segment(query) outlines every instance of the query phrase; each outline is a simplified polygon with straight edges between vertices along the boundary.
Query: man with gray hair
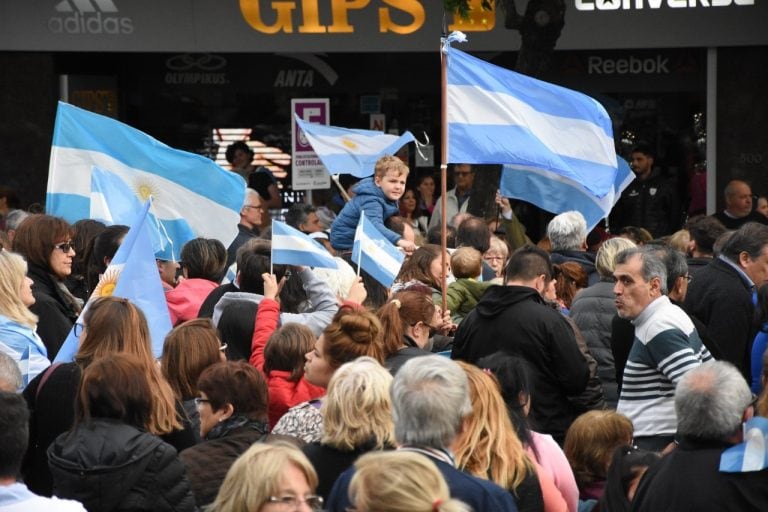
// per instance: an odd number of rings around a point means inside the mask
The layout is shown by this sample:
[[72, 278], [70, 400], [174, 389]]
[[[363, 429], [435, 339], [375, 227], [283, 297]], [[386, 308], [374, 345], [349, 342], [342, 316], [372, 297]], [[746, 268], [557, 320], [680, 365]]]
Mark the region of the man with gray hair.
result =
[[719, 471], [721, 456], [724, 450], [743, 441], [742, 424], [754, 415], [754, 403], [749, 388], [737, 369], [728, 362], [719, 361], [705, 364], [688, 372], [679, 382], [675, 394], [675, 407], [678, 419], [678, 446], [647, 471], [635, 495], [633, 510], [643, 512], [666, 510], [706, 510], [729, 511], [768, 510], [768, 470], [735, 473]]
[[5, 353], [0, 351], [0, 392], [17, 392], [21, 390], [23, 383], [22, 374], [15, 360]]
[[667, 274], [665, 265], [655, 252], [655, 247], [626, 249], [616, 256], [614, 291], [618, 316], [632, 321], [635, 327], [634, 338], [625, 368], [617, 411], [623, 413], [633, 422], [635, 434], [635, 444], [642, 448], [653, 450], [661, 450], [674, 440], [677, 423], [674, 407], [675, 386], [683, 375], [703, 362], [711, 359], [711, 355], [701, 341], [691, 320], [683, 310], [672, 304], [667, 296]]
[[227, 249], [228, 256], [226, 265], [229, 267], [235, 262], [237, 251], [246, 241], [259, 235], [259, 227], [261, 224], [264, 211], [260, 195], [256, 190], [246, 188], [246, 192], [243, 205], [240, 210], [240, 221], [238, 224], [238, 234]]
[[[391, 393], [396, 441], [399, 449], [420, 453], [430, 459], [444, 476], [450, 490], [451, 497], [462, 501], [476, 511], [516, 511], [517, 507], [510, 493], [487, 480], [474, 477], [457, 469], [451, 449], [466, 418], [473, 412], [469, 396], [469, 384], [465, 373], [458, 364], [442, 356], [433, 355], [408, 360], [396, 374], [391, 386]], [[355, 471], [353, 467], [341, 474], [328, 496], [327, 510], [342, 512], [350, 508], [348, 488]]]
[[588, 275], [589, 285], [597, 283], [600, 279], [595, 266], [595, 255], [586, 251], [587, 225], [584, 217], [579, 211], [567, 211], [554, 217], [547, 226], [547, 236], [551, 244], [551, 253], [552, 263], [557, 264], [571, 261], [579, 264]]
[[30, 215], [26, 211], [19, 209], [13, 209], [5, 216], [5, 231], [10, 245], [4, 249], [11, 251], [13, 250], [13, 242], [15, 238], [16, 231], [23, 220], [25, 219]]
[[754, 320], [754, 296], [758, 288], [768, 281], [768, 226], [749, 222], [738, 229], [724, 245], [720, 255], [713, 259], [711, 263], [697, 272], [695, 279], [691, 282], [685, 302], [687, 309], [707, 326], [707, 334], [716, 346], [723, 359], [732, 363], [741, 371], [747, 381], [751, 382], [750, 360], [752, 343], [757, 330]]

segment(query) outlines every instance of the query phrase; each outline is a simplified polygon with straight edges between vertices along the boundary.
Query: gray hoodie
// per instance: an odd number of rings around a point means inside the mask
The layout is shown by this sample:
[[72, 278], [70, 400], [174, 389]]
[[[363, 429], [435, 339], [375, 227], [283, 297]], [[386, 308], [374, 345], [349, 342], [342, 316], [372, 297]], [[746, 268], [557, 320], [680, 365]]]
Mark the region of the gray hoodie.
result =
[[[308, 308], [302, 313], [280, 313], [280, 324], [291, 323], [300, 323], [310, 328], [315, 336], [319, 336], [329, 324], [338, 310], [338, 303], [333, 292], [327, 284], [313, 273], [311, 269], [305, 268], [299, 272], [307, 297]], [[216, 326], [225, 308], [230, 304], [242, 301], [260, 303], [264, 295], [242, 292], [229, 292], [224, 294], [215, 306], [212, 320]]]

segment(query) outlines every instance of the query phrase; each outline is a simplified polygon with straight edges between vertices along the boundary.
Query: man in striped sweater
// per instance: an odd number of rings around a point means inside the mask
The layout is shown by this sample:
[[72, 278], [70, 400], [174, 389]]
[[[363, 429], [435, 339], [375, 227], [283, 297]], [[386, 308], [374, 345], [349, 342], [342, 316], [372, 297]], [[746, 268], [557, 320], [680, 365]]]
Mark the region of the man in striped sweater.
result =
[[659, 451], [674, 440], [677, 424], [674, 403], [675, 385], [685, 373], [712, 358], [700, 338], [691, 320], [683, 310], [672, 304], [665, 295], [667, 291], [666, 267], [653, 249], [636, 248], [623, 251], [617, 256], [614, 274], [616, 281], [614, 288], [617, 310], [620, 317], [631, 320], [635, 327], [635, 337], [624, 372], [623, 383], [617, 409], [633, 422], [635, 433], [635, 444], [642, 448]]

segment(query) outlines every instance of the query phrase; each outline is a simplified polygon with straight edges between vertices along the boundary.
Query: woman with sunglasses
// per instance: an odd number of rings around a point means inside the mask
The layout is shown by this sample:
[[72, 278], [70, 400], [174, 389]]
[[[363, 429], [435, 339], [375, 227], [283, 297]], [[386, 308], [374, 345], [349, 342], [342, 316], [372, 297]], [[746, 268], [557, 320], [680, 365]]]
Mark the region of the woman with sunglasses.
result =
[[28, 264], [28, 276], [35, 282], [32, 289], [35, 302], [29, 309], [39, 317], [37, 332], [46, 347], [49, 359], [53, 360], [78, 317], [82, 305], [69, 291], [64, 284], [65, 279], [72, 273], [72, 264], [75, 254], [71, 226], [63, 219], [41, 214], [34, 214], [25, 219], [17, 229], [14, 241], [14, 250], [24, 257]]
[[436, 308], [431, 298], [426, 294], [415, 291], [405, 291], [394, 294], [390, 300], [376, 312], [382, 324], [382, 338], [385, 354], [385, 366], [393, 374], [409, 359], [432, 354], [424, 349], [433, 333], [433, 325], [440, 321], [439, 315], [436, 315]]

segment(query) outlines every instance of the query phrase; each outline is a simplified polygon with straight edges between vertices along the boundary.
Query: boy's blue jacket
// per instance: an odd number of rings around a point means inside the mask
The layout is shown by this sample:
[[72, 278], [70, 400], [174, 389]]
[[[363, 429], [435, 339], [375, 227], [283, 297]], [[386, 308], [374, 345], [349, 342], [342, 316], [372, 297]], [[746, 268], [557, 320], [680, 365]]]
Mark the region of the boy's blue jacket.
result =
[[356, 195], [345, 205], [331, 226], [330, 241], [333, 248], [337, 250], [348, 250], [353, 248], [355, 232], [362, 212], [364, 211], [367, 219], [394, 245], [403, 237], [385, 227], [384, 222], [387, 218], [399, 214], [398, 202], [390, 200], [385, 197], [381, 188], [375, 185], [373, 177], [362, 179], [356, 186], [355, 191]]

